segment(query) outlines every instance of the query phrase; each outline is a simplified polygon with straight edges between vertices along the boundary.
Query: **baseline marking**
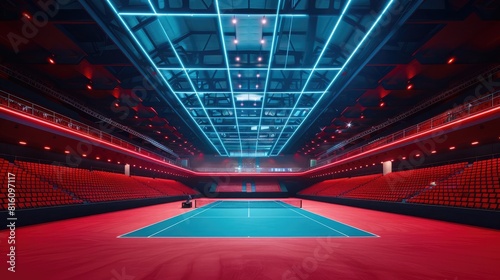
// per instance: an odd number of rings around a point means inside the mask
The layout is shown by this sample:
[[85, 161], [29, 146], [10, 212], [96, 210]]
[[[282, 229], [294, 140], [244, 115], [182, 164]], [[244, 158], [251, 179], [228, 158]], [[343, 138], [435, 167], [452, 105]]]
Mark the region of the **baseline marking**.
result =
[[[216, 205], [218, 204], [214, 203], [215, 204], [208, 208], [207, 208], [202, 211], [184, 219], [170, 226], [163, 229], [148, 236], [147, 236], [148, 238], [153, 236], [172, 227], [189, 219], [206, 211], [210, 209]], [[220, 202], [219, 203], [220, 205]]]
[[[349, 236], [343, 233], [328, 226], [305, 215], [301, 213], [294, 210], [295, 209], [289, 208], [284, 207], [282, 208], [288, 209], [294, 212], [299, 214], [300, 215], [305, 217], [317, 223], [330, 229], [343, 235], [347, 237], [349, 237]], [[275, 201], [278, 205], [280, 205], [279, 203]]]
[[324, 218], [329, 219], [338, 223], [342, 224], [346, 226], [351, 227], [358, 230], [375, 236], [376, 237], [380, 237], [379, 235], [375, 234], [359, 228], [351, 225], [349, 224], [344, 223], [337, 220], [334, 220], [330, 218], [324, 216], [307, 210], [303, 209], [303, 211], [320, 216]]
[[[292, 218], [299, 219], [303, 219], [302, 217], [296, 216], [252, 216], [248, 218], [258, 219], [275, 218], [288, 219]], [[191, 219], [203, 219], [208, 218], [213, 219], [235, 219], [242, 218], [238, 216], [201, 216], [199, 217], [195, 217]]]

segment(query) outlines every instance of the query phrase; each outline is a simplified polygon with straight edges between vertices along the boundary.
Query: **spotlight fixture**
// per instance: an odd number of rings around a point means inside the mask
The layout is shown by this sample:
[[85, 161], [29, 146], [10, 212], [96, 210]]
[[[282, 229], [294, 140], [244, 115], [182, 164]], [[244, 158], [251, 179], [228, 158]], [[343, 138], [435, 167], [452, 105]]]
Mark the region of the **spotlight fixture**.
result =
[[470, 144], [472, 145], [476, 145], [480, 143], [477, 141], [475, 141]]
[[240, 57], [238, 56], [234, 59], [238, 62], [240, 61]]
[[407, 88], [406, 86], [407, 90], [411, 90], [413, 88], [413, 84], [412, 83], [408, 83]]
[[261, 21], [262, 24], [266, 24], [267, 22], [267, 20], [265, 16], [264, 15]]
[[50, 64], [55, 64], [56, 63], [53, 57], [48, 57], [48, 59], [47, 59]]
[[232, 23], [235, 24], [237, 23], [237, 21], [236, 17], [233, 17], [232, 19]]
[[48, 146], [45, 146], [44, 148], [45, 150], [49, 150], [52, 149]]
[[31, 13], [25, 12], [24, 13], [23, 11], [22, 16], [28, 19], [31, 19], [32, 18], [30, 14]]
[[238, 44], [238, 39], [236, 37], [233, 42], [235, 43], [233, 44]]
[[264, 38], [263, 40], [262, 38], [260, 41], [261, 44], [264, 44], [265, 42]]
[[87, 83], [86, 87], [88, 90], [92, 90], [93, 88], [91, 83], [89, 83], [91, 82]]
[[381, 100], [379, 104], [379, 107], [384, 107], [385, 106], [385, 102]]
[[258, 59], [259, 63], [260, 62], [262, 61], [262, 57], [259, 56]]
[[451, 146], [450, 148], [449, 146], [449, 150], [453, 150], [457, 148], [455, 146]]
[[241, 76], [241, 73], [238, 73], [237, 76], [239, 78], [241, 78], [242, 74]]
[[455, 62], [456, 58], [454, 57], [450, 57], [447, 62], [447, 64], [453, 64]]

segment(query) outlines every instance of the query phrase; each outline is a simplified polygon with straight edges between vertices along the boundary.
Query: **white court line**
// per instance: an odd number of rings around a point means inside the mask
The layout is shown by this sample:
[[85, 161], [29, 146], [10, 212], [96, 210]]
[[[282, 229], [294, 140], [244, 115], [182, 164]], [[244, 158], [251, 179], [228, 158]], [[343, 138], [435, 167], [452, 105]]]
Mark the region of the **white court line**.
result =
[[[306, 239], [323, 237], [334, 238], [346, 238], [343, 236], [337, 236], [321, 235], [316, 236], [156, 236], [151, 238], [177, 239], [246, 239], [250, 238], [259, 239]], [[375, 236], [350, 236], [347, 238], [356, 238], [360, 239], [365, 238], [378, 238]], [[136, 239], [147, 238], [145, 237], [122, 237], [127, 238]]]
[[[292, 209], [284, 206], [275, 201], [273, 201], [285, 209], [289, 209], [301, 216], [252, 216], [252, 218], [284, 218], [288, 219], [305, 217], [343, 235], [350, 238], [360, 238], [381, 237], [378, 235], [358, 228], [318, 214], [302, 209], [303, 210], [310, 213], [333, 221], [356, 229], [358, 230], [373, 235], [371, 236], [349, 236], [322, 223], [304, 215], [303, 214]], [[209, 219], [232, 218], [241, 218], [241, 216], [220, 216], [194, 217], [199, 214], [200, 214], [213, 207], [223, 202], [224, 201], [216, 201], [209, 207], [204, 210], [162, 230], [155, 233], [147, 237], [148, 238], [159, 233], [160, 232], [172, 227], [175, 225], [180, 223], [191, 218], [196, 219], [201, 219], [205, 218]], [[144, 237], [133, 237], [135, 236], [128, 237], [124, 235], [126, 235], [140, 230], [148, 227], [191, 212], [191, 211], [179, 214], [169, 218], [140, 228], [121, 235], [116, 238], [146, 238]], [[305, 238], [322, 237], [320, 236], [261, 236], [263, 237], [256, 236], [252, 237], [253, 238]], [[245, 237], [229, 237], [225, 236], [215, 237], [217, 236], [209, 237], [198, 237], [194, 236], [180, 237], [161, 237], [153, 237], [156, 238], [204, 238], [208, 239], [213, 238], [247, 238]], [[341, 236], [336, 238], [342, 238]]]
[[[260, 219], [263, 218], [287, 218], [285, 219], [294, 218], [298, 218], [303, 219], [302, 217], [298, 216], [251, 216], [250, 218]], [[200, 219], [211, 218], [215, 219], [222, 218], [235, 218], [239, 219], [242, 217], [240, 216], [199, 216], [201, 217], [196, 217], [192, 219]]]
[[[148, 238], [153, 236], [172, 227], [191, 218], [204, 212], [210, 209], [216, 205], [218, 204], [216, 203], [215, 202], [212, 206], [207, 208], [202, 211], [191, 216], [176, 223], [155, 233], [148, 236], [147, 236]], [[220, 202], [219, 203], [220, 205]]]
[[337, 220], [332, 219], [316, 213], [306, 210], [302, 208], [302, 210], [310, 213], [313, 214], [320, 216], [324, 218], [332, 220], [336, 222], [344, 225], [347, 226], [354, 228], [358, 230], [375, 236], [376, 237], [381, 237], [378, 235], [356, 227], [349, 224], [344, 223]]
[[[117, 238], [121, 238], [125, 235], [138, 231], [145, 228], [149, 227], [153, 225], [158, 224], [173, 218], [189, 213], [197, 209], [193, 209], [188, 211], [187, 212], [178, 214], [163, 220], [150, 224], [147, 225], [134, 230], [123, 234], [118, 236], [117, 237]], [[126, 237], [129, 238], [131, 237]]]
[[[318, 221], [316, 221], [316, 220], [306, 216], [301, 213], [296, 211], [291, 208], [287, 208], [283, 206], [283, 208], [288, 209], [294, 212], [299, 214], [300, 215], [305, 217], [321, 225], [330, 229], [343, 235], [347, 237], [349, 237], [349, 236], [343, 233], [328, 226]], [[275, 201], [277, 204], [282, 206], [282, 205]]]

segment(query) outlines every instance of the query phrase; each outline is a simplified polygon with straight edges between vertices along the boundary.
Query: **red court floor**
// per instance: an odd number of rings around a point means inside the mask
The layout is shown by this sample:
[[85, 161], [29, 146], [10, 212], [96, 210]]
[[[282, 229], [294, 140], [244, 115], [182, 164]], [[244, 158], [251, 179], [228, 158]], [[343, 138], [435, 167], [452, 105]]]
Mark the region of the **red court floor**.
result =
[[49, 223], [16, 229], [16, 273], [7, 272], [6, 239], [8, 231], [0, 231], [0, 243], [3, 260], [0, 266], [0, 279], [45, 280], [71, 279], [76, 280], [137, 280], [141, 279], [176, 280], [250, 280], [355, 279], [428, 279], [455, 280], [476, 279], [481, 280], [500, 279], [500, 231], [355, 208], [304, 200], [303, 208], [376, 234], [379, 238], [275, 238], [250, 239], [246, 238], [230, 239], [207, 238], [203, 239], [148, 239], [116, 238], [117, 236], [189, 210], [180, 208], [180, 202], [166, 204]]

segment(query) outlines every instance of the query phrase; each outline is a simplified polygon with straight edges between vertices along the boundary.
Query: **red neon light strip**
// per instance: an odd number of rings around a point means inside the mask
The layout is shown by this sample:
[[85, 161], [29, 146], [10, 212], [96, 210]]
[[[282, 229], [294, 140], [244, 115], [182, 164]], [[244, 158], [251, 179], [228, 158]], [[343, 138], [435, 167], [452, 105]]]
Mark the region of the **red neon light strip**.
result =
[[61, 126], [56, 125], [37, 118], [14, 111], [4, 107], [0, 107], [0, 109], [12, 114], [14, 114], [20, 117], [29, 119], [35, 122], [57, 129], [64, 131], [67, 133], [76, 135], [90, 140], [93, 142], [98, 142], [111, 147], [116, 148], [125, 152], [133, 154], [164, 165], [183, 171], [187, 172], [194, 173], [194, 171], [173, 165], [169, 163], [150, 157], [146, 155], [142, 154], [136, 152], [111, 143], [106, 142], [102, 140], [92, 137], [91, 136], [74, 131]]
[[483, 115], [497, 111], [500, 111], [500, 107], [496, 107], [484, 112], [455, 121], [439, 127], [416, 134], [407, 138], [401, 139], [391, 143], [369, 150], [347, 158], [325, 165], [312, 169], [302, 172], [305, 174], [332, 166], [332, 165], [336, 165], [345, 161], [353, 159], [372, 152], [392, 146], [393, 146], [402, 142], [408, 141], [413, 139], [435, 131], [467, 121], [475, 119]]
[[60, 130], [86, 138], [92, 141], [96, 141], [101, 143], [121, 150], [125, 152], [133, 154], [173, 168], [179, 170], [199, 176], [265, 176], [269, 175], [294, 177], [303, 175], [320, 170], [352, 160], [367, 154], [411, 140], [433, 132], [437, 130], [449, 127], [466, 121], [470, 121], [482, 116], [496, 111], [500, 111], [500, 107], [493, 108], [489, 110], [461, 119], [433, 129], [416, 134], [407, 138], [372, 149], [344, 159], [325, 165], [305, 171], [299, 172], [291, 172], [287, 173], [281, 172], [269, 172], [259, 173], [253, 172], [241, 174], [242, 173], [209, 173], [193, 171], [164, 162], [122, 147], [101, 140], [93, 137], [70, 130], [64, 127], [58, 126], [48, 122], [14, 111], [4, 107], [0, 106], [0, 109], [13, 114], [47, 125]]

